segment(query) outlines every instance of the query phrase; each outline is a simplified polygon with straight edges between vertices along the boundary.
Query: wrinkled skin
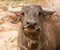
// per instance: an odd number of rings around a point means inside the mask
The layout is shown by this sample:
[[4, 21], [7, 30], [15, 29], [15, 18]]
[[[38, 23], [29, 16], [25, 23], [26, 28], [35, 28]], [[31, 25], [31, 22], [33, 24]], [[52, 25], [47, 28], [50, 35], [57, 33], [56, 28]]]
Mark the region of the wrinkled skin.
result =
[[56, 50], [60, 50], [60, 18], [59, 14], [58, 14], [56, 19], [54, 20], [53, 25], [53, 29], [55, 34], [56, 40], [55, 38], [56, 42]]
[[[33, 40], [32, 44], [33, 42], [34, 44], [34, 40], [41, 40], [38, 42], [42, 45], [39, 45], [39, 49], [40, 48], [39, 50], [54, 50], [56, 49], [56, 36], [55, 31], [53, 25], [54, 27], [53, 20], [52, 21], [51, 17], [54, 12], [46, 11], [43, 10], [41, 6], [35, 5], [31, 5], [33, 6], [24, 6], [22, 9], [22, 11], [20, 15], [22, 16], [20, 16], [20, 20], [22, 24], [22, 25], [20, 29], [20, 32], [18, 36], [18, 44], [20, 48], [20, 50], [33, 50], [38, 50], [38, 47], [34, 49], [31, 48], [33, 47], [29, 48], [31, 45], [31, 43], [30, 45], [28, 48], [28, 41], [30, 44], [30, 39], [32, 42]], [[36, 23], [36, 25], [29, 27], [28, 26], [27, 20], [28, 22], [29, 20], [32, 21], [32, 24], [34, 20]], [[32, 37], [31, 35], [32, 32]], [[33, 44], [32, 46], [34, 46]], [[26, 38], [27, 38], [27, 39], [26, 40]], [[24, 48], [25, 49], [23, 49], [23, 48]]]

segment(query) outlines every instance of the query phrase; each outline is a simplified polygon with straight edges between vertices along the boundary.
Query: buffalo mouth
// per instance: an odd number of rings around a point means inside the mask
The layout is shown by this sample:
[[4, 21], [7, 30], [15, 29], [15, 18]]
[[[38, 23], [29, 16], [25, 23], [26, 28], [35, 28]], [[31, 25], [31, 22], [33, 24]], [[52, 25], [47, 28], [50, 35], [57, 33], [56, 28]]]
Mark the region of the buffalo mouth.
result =
[[32, 33], [39, 32], [41, 30], [40, 27], [28, 26], [24, 26], [23, 29], [25, 32]]

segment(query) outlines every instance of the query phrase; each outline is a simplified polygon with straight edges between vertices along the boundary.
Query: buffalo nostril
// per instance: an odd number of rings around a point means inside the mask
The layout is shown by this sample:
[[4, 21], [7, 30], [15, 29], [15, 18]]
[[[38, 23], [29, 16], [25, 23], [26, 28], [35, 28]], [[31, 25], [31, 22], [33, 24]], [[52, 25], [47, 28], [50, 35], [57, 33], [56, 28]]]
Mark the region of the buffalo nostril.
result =
[[35, 23], [32, 25], [36, 25], [38, 23]]
[[25, 22], [28, 24], [29, 24], [29, 22]]

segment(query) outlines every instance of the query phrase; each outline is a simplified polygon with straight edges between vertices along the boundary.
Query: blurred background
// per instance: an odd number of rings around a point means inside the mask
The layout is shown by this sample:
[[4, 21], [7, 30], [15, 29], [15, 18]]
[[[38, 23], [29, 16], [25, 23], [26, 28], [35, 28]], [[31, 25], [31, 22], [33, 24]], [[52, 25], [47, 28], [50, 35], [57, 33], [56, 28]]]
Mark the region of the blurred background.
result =
[[6, 10], [8, 6], [11, 1], [14, 1], [15, 2], [14, 6], [15, 4], [15, 7], [19, 5], [17, 4], [23, 3], [28, 4], [26, 3], [33, 4], [39, 4], [46, 7], [51, 7], [52, 5], [51, 6], [52, 0], [0, 0], [0, 9], [2, 9]]

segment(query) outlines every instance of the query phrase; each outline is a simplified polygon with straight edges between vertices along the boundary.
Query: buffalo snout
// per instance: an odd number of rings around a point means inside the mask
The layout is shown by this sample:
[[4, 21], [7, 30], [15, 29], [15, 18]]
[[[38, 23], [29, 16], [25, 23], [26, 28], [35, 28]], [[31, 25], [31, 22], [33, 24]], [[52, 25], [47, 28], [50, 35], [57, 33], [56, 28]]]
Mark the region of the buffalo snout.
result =
[[37, 21], [31, 20], [27, 20], [26, 23], [27, 24], [29, 28], [34, 28], [37, 23], [35, 22]]

